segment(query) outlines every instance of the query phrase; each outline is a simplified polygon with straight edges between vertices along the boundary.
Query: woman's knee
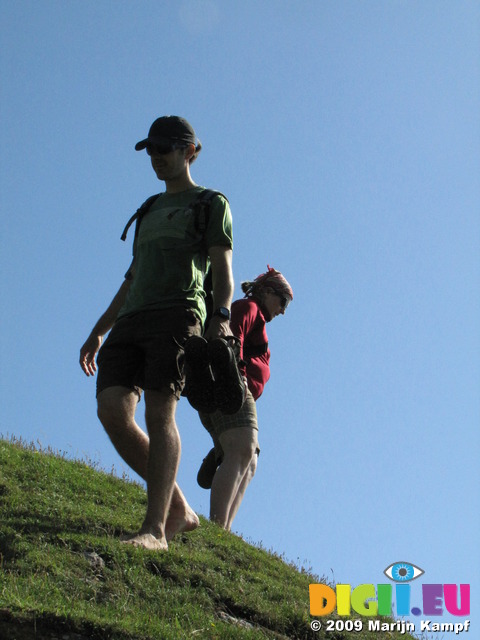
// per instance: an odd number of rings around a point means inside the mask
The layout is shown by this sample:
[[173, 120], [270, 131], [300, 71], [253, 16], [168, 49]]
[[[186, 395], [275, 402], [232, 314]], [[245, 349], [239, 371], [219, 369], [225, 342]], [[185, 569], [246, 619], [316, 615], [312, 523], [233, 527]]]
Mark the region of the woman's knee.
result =
[[220, 435], [220, 440], [224, 453], [224, 460], [234, 460], [246, 470], [253, 464], [256, 466], [256, 453], [258, 445], [256, 435], [256, 431], [252, 430], [248, 430], [236, 429], [237, 430], [228, 431]]
[[254, 453], [251, 458], [249, 466], [247, 470], [249, 481], [253, 478], [256, 472], [258, 458], [258, 454], [256, 449]]

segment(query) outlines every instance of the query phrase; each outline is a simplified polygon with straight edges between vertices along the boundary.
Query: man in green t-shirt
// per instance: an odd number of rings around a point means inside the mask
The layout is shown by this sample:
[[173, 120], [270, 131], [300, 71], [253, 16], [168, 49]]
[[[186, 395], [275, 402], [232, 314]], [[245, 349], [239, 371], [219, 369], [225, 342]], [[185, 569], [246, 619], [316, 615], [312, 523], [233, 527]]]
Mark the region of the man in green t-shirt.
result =
[[[192, 127], [185, 119], [174, 116], [162, 116], [151, 125], [147, 138], [137, 143], [136, 150], [146, 150], [157, 178], [165, 182], [166, 189], [154, 202], [144, 216], [134, 243], [134, 259], [117, 294], [96, 324], [80, 351], [80, 365], [87, 376], [94, 375], [98, 367], [97, 390], [98, 415], [118, 453], [147, 483], [147, 513], [139, 532], [127, 538], [125, 542], [151, 549], [167, 550], [167, 541], [177, 533], [194, 529], [200, 523], [175, 481], [180, 457], [180, 439], [175, 420], [176, 405], [184, 386], [183, 347], [189, 337], [201, 334], [206, 315], [202, 278], [210, 265], [212, 272], [214, 312], [205, 335], [207, 339], [232, 335], [229, 324], [233, 287], [232, 262], [232, 221], [228, 202], [219, 194], [212, 200], [205, 233], [199, 234], [192, 205], [204, 188], [195, 184], [190, 174], [190, 166], [202, 148]], [[135, 411], [143, 389], [145, 400], [145, 415], [148, 437], [135, 421]], [[102, 347], [103, 337], [109, 332], [108, 336]]]

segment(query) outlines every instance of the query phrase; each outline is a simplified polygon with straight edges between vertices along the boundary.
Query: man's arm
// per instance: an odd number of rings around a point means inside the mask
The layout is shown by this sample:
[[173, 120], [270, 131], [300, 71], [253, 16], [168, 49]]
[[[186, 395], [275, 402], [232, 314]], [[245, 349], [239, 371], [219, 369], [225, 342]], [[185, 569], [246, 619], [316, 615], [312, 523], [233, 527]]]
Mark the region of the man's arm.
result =
[[95, 359], [103, 340], [103, 337], [112, 327], [120, 310], [124, 303], [131, 283], [130, 279], [126, 279], [123, 283], [107, 309], [97, 322], [80, 351], [80, 365], [82, 369], [87, 376], [94, 376], [97, 369]]
[[[211, 263], [213, 291], [213, 308], [224, 307], [230, 309], [234, 290], [234, 283], [232, 269], [232, 252], [231, 248], [224, 246], [214, 246], [209, 248], [209, 254]], [[232, 335], [229, 322], [217, 316], [213, 316], [210, 321], [209, 326], [205, 334], [206, 339], [210, 339], [218, 337], [223, 337]]]

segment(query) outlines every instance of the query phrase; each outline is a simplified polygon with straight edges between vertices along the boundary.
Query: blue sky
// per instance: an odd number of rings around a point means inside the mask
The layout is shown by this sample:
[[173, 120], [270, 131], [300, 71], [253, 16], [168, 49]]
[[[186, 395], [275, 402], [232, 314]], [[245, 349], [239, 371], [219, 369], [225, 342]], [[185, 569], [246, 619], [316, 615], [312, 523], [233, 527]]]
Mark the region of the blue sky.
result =
[[[386, 582], [383, 570], [397, 560], [413, 562], [426, 572], [419, 582], [473, 584], [471, 621], [479, 625], [479, 531], [480, 293], [480, 6], [474, 1], [347, 0], [286, 2], [194, 0], [177, 2], [21, 1], [1, 6], [1, 181], [3, 293], [1, 343], [2, 432], [96, 461], [102, 468], [128, 473], [97, 421], [93, 383], [78, 367], [78, 349], [122, 282], [132, 246], [119, 240], [125, 222], [146, 196], [161, 190], [145, 154], [133, 150], [158, 115], [179, 114], [191, 121], [204, 147], [192, 170], [196, 183], [221, 190], [230, 200], [234, 221], [236, 297], [240, 296], [240, 282], [265, 271], [267, 263], [285, 273], [296, 296], [286, 315], [269, 324], [272, 377], [258, 405], [261, 452], [258, 470], [233, 527], [240, 535], [334, 580], [350, 584]], [[182, 399], [177, 413], [183, 448], [179, 482], [194, 510], [207, 515], [209, 494], [196, 485], [196, 471], [210, 443], [192, 408]]]

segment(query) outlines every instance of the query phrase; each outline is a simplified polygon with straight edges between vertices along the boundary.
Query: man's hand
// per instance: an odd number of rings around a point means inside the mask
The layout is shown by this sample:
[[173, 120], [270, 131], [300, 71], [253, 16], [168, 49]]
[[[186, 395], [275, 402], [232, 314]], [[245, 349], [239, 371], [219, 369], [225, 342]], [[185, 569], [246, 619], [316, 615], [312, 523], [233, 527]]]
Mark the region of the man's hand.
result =
[[[94, 376], [97, 369], [95, 361], [95, 357], [99, 350], [105, 335], [110, 331], [121, 308], [125, 302], [128, 291], [131, 284], [131, 280], [124, 280], [114, 298], [107, 309], [97, 322], [80, 351], [80, 365], [82, 369], [87, 376]], [[131, 264], [130, 271], [134, 268]]]
[[95, 357], [99, 350], [102, 343], [102, 336], [93, 335], [91, 334], [81, 348], [80, 353], [80, 365], [82, 369], [87, 376], [94, 376], [97, 369], [95, 359]]
[[213, 316], [210, 321], [207, 329], [204, 336], [206, 340], [210, 340], [216, 338], [225, 338], [233, 335], [231, 330], [229, 321], [217, 316]]

